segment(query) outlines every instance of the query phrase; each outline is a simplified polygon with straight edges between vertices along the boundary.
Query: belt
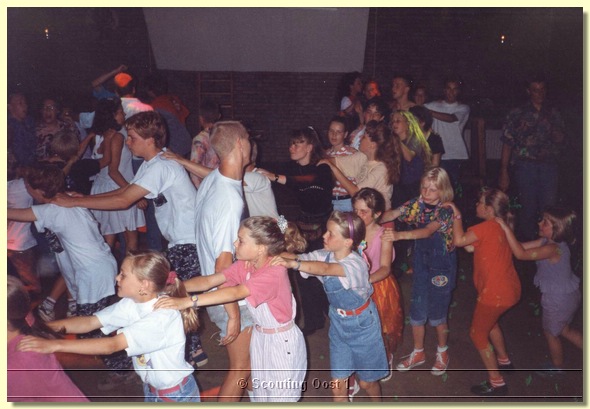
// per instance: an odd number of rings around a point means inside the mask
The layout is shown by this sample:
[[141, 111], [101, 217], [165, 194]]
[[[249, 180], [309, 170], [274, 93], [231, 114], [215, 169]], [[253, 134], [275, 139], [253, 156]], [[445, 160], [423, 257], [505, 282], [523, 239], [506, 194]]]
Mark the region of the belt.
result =
[[151, 393], [158, 395], [164, 395], [175, 392], [180, 390], [181, 386], [184, 386], [189, 381], [189, 377], [193, 375], [187, 375], [181, 382], [175, 386], [169, 388], [161, 389], [157, 389], [152, 386], [153, 385], [148, 385]]
[[287, 324], [283, 326], [275, 328], [264, 328], [258, 325], [255, 326], [256, 330], [257, 330], [262, 333], [267, 334], [271, 334], [284, 332], [290, 329], [294, 326], [294, 322], [292, 321]]
[[332, 196], [332, 200], [342, 200], [351, 199], [351, 195], [334, 195], [336, 196]]
[[346, 310], [338, 308], [336, 310], [337, 314], [341, 316], [341, 317], [358, 315], [363, 311], [370, 305], [370, 299], [371, 301], [370, 297], [363, 305], [356, 309], [352, 310]]

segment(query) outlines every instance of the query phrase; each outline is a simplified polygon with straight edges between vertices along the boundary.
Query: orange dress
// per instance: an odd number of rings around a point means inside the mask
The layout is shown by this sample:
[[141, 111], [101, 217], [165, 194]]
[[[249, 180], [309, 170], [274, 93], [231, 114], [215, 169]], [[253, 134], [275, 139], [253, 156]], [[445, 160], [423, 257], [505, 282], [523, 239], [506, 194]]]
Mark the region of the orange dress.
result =
[[[373, 283], [374, 292], [372, 298], [377, 308], [379, 314], [386, 347], [389, 354], [393, 354], [400, 343], [401, 343], [404, 324], [404, 316], [402, 306], [401, 292], [397, 281], [393, 275], [389, 275], [386, 279]], [[381, 226], [375, 236], [368, 245], [364, 252], [370, 263], [370, 275], [379, 269], [380, 265], [381, 249], [381, 237], [385, 228]], [[392, 256], [392, 262], [395, 257], [394, 252]]]

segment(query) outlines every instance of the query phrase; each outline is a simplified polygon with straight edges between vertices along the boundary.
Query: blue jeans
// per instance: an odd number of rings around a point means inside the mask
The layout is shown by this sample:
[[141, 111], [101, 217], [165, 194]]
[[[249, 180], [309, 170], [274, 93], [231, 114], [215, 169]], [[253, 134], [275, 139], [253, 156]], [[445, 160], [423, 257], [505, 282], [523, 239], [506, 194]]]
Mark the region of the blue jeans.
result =
[[144, 396], [144, 402], [200, 402], [200, 393], [197, 384], [193, 375], [192, 374], [188, 376], [188, 380], [184, 385], [180, 383], [180, 389], [167, 394], [155, 394], [151, 392], [149, 385], [145, 383], [143, 384]]
[[525, 241], [534, 240], [537, 236], [537, 222], [540, 216], [545, 209], [550, 206], [555, 205], [557, 197], [558, 183], [558, 168], [557, 164], [528, 161], [517, 161], [513, 167], [513, 172], [518, 195], [518, 201], [522, 207], [518, 210], [517, 225], [517, 230], [520, 240]]

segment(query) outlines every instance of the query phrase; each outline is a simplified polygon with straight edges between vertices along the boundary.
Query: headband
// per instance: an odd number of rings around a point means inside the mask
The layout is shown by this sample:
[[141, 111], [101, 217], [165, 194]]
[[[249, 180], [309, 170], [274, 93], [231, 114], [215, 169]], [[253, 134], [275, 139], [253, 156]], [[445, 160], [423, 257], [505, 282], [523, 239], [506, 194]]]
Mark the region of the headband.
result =
[[347, 212], [347, 216], [349, 231], [350, 237], [354, 242], [354, 228], [353, 215], [350, 211], [348, 214]]

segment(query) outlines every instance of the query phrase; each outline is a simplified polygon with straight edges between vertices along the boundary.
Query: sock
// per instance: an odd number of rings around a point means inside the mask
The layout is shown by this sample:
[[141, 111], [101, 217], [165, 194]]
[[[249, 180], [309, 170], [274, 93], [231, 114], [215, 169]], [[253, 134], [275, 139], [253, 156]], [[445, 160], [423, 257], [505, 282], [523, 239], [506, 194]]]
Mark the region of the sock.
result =
[[47, 297], [42, 303], [45, 308], [49, 310], [53, 311], [55, 306], [56, 301], [49, 297]]
[[254, 402], [253, 390], [252, 392], [252, 390], [248, 390], [247, 388], [247, 390], [249, 397], [250, 401], [253, 402]]
[[511, 362], [509, 358], [508, 357], [504, 358], [502, 358], [498, 357], [497, 360], [500, 365], [509, 365]]
[[437, 347], [437, 352], [439, 353], [446, 352], [448, 349], [448, 345], [446, 345], [442, 347], [438, 346]]
[[490, 383], [492, 387], [497, 388], [505, 385], [505, 383], [503, 377], [501, 377], [494, 379], [490, 379]]
[[413, 351], [416, 353], [420, 353], [424, 352], [424, 348], [420, 349], [417, 349], [415, 347]]

